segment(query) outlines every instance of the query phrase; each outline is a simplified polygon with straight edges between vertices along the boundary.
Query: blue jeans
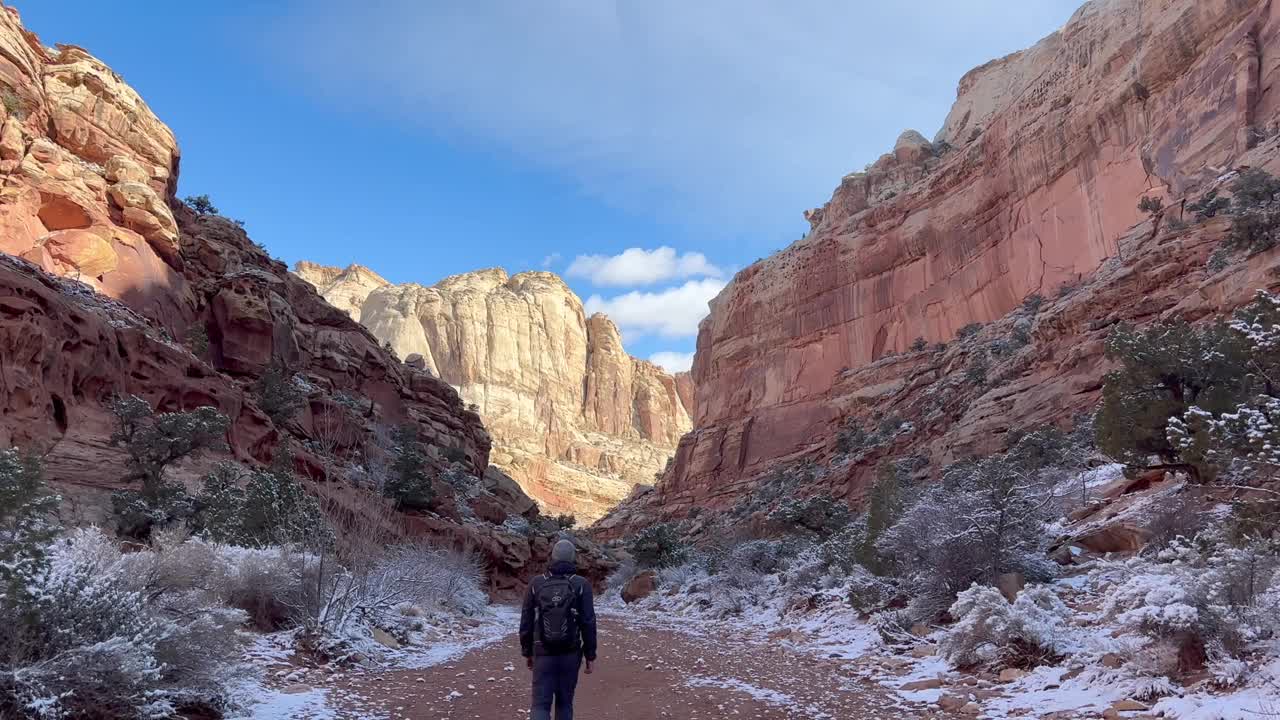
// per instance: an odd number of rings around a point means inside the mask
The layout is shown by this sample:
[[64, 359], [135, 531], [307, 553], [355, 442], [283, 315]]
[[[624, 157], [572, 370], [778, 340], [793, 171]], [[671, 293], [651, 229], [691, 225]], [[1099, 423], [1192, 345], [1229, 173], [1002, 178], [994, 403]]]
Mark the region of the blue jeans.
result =
[[573, 720], [573, 703], [582, 657], [581, 653], [575, 654], [536, 656], [534, 660], [531, 715], [529, 720], [550, 720], [553, 701], [555, 706], [555, 720]]

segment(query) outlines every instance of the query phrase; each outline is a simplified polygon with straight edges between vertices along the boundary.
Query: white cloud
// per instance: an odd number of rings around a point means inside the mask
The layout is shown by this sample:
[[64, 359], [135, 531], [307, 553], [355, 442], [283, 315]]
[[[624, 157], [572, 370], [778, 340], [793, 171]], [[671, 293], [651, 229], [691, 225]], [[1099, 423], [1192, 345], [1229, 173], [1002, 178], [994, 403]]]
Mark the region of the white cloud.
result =
[[961, 76], [971, 68], [1031, 44], [1060, 27], [1081, 0], [920, 0], [904, 3], [850, 2], [846, 0], [565, 0], [461, 2], [300, 0], [270, 5], [251, 21], [265, 30], [260, 44], [281, 76], [347, 113], [388, 116], [453, 140], [514, 153], [536, 165], [567, 176], [588, 193], [624, 208], [674, 222], [739, 231], [800, 234], [802, 210], [824, 202], [841, 177], [889, 151], [901, 129], [915, 127], [928, 135], [941, 125]]
[[588, 278], [594, 286], [627, 286], [646, 285], [675, 278], [705, 277], [718, 277], [723, 273], [718, 267], [710, 263], [702, 253], [693, 252], [678, 254], [672, 247], [665, 246], [652, 250], [630, 248], [617, 255], [578, 255], [565, 271], [567, 276]]
[[542, 262], [542, 266], [544, 269], [548, 269], [561, 261], [562, 255], [558, 252], [554, 252], [544, 257]]
[[590, 296], [584, 304], [588, 314], [603, 312], [630, 338], [653, 334], [669, 338], [695, 336], [700, 320], [708, 314], [708, 302], [724, 288], [726, 282], [716, 279], [690, 280], [680, 286], [654, 292], [634, 291], [606, 299], [597, 294]]
[[694, 352], [689, 352], [662, 351], [654, 353], [649, 357], [649, 361], [661, 367], [670, 373], [685, 372], [690, 370], [694, 357]]

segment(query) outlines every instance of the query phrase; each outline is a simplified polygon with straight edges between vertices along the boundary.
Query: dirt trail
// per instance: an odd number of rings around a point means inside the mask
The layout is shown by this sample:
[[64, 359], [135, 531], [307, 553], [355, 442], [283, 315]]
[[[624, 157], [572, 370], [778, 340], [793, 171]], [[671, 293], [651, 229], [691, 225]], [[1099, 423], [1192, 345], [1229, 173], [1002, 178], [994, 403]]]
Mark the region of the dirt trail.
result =
[[[850, 673], [840, 662], [803, 654], [761, 638], [703, 636], [642, 625], [631, 619], [612, 614], [600, 616], [601, 653], [595, 674], [582, 676], [578, 692], [577, 717], [595, 720], [646, 720], [664, 718], [702, 718], [874, 720], [920, 717], [881, 688]], [[473, 720], [506, 720], [528, 716], [530, 680], [513, 635], [508, 641], [486, 645], [450, 662], [421, 670], [396, 670], [349, 676], [342, 684], [339, 696], [359, 699], [359, 703], [341, 710], [338, 717]]]

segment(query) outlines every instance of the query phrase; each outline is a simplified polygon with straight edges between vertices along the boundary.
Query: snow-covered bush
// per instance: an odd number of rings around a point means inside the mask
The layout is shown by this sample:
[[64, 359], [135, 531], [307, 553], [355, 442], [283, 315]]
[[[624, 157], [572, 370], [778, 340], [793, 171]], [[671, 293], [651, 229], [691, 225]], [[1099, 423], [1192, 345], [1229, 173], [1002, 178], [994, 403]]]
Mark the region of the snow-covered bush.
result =
[[243, 612], [208, 603], [206, 591], [173, 587], [170, 592], [146, 592], [146, 578], [134, 575], [137, 560], [121, 555], [114, 540], [95, 530], [83, 530], [53, 544], [43, 570], [34, 577], [28, 601], [17, 607], [5, 602], [0, 627], [0, 644], [6, 651], [0, 663], [0, 714], [48, 718], [75, 717], [166, 718], [180, 709], [222, 710], [226, 705], [229, 685], [239, 677], [237, 628], [246, 620]]
[[899, 593], [894, 583], [885, 578], [878, 577], [858, 566], [845, 580], [845, 587], [849, 604], [859, 612], [867, 614], [882, 610], [893, 602]]
[[506, 517], [501, 526], [503, 530], [513, 534], [526, 537], [531, 537], [534, 533], [534, 529], [528, 519], [522, 516], [516, 515], [510, 515]]
[[1219, 534], [1204, 533], [1191, 540], [1180, 538], [1151, 558], [1134, 558], [1122, 563], [1104, 564], [1098, 572], [1119, 577], [1107, 593], [1102, 616], [1115, 618], [1123, 626], [1158, 639], [1175, 640], [1182, 646], [1215, 653], [1224, 657], [1237, 656], [1259, 642], [1273, 637], [1280, 622], [1276, 615], [1280, 605], [1280, 586], [1277, 582], [1280, 560], [1271, 544], [1256, 540], [1233, 545]]
[[657, 578], [659, 587], [665, 590], [681, 591], [693, 582], [705, 579], [707, 576], [702, 564], [692, 562], [659, 570]]
[[468, 615], [477, 613], [487, 605], [489, 599], [483, 589], [483, 573], [476, 559], [468, 554], [424, 544], [392, 547], [373, 556], [366, 556], [345, 566], [336, 563], [336, 558], [321, 555], [307, 556], [299, 600], [292, 609], [295, 620], [306, 629], [312, 648], [326, 655], [339, 656], [345, 654], [346, 643], [365, 632], [368, 627], [392, 627], [399, 622], [399, 606], [406, 604]]
[[1009, 453], [951, 466], [946, 471], [942, 482], [926, 490], [877, 541], [876, 547], [887, 568], [903, 579], [903, 589], [911, 598], [910, 610], [920, 621], [928, 621], [951, 605], [957, 594], [974, 583], [992, 583], [1000, 574], [1016, 572], [1036, 581], [1050, 578], [1056, 569], [1044, 554], [1049, 540], [1047, 524], [1055, 505], [1054, 487], [1058, 461], [1045, 459], [1045, 443], [1030, 433]]
[[269, 469], [246, 471], [233, 464], [221, 463], [203, 479], [202, 491], [197, 499], [201, 509], [197, 516], [197, 530], [214, 541], [244, 546], [270, 546], [295, 544], [328, 534], [328, 527], [315, 499], [307, 493], [292, 471], [292, 456], [287, 448], [281, 450]]
[[689, 557], [690, 547], [682, 537], [678, 528], [670, 523], [656, 523], [642, 529], [628, 541], [627, 548], [638, 565], [645, 567], [667, 567], [681, 564]]
[[959, 594], [949, 612], [957, 621], [948, 631], [940, 646], [943, 656], [954, 665], [964, 667], [991, 661], [1018, 667], [1036, 666], [1059, 657], [1064, 641], [1063, 637], [1069, 612], [1060, 599], [1048, 588], [1041, 586], [1028, 587], [1019, 593], [1014, 603], [1010, 604], [998, 590], [985, 586], [975, 585]]
[[721, 572], [732, 573], [747, 571], [758, 574], [773, 574], [785, 569], [787, 559], [792, 553], [788, 552], [787, 543], [777, 540], [758, 539], [745, 542], [731, 549], [724, 561]]
[[248, 549], [229, 546], [217, 546], [216, 551], [222, 564], [218, 590], [225, 604], [245, 611], [254, 627], [264, 631], [271, 631], [289, 627], [297, 622], [297, 609], [301, 604], [302, 584], [308, 559], [306, 555], [283, 548]]
[[850, 512], [847, 504], [828, 495], [816, 495], [810, 497], [787, 500], [780, 504], [769, 516], [770, 521], [782, 528], [784, 532], [812, 533], [820, 537], [826, 537], [848, 524]]

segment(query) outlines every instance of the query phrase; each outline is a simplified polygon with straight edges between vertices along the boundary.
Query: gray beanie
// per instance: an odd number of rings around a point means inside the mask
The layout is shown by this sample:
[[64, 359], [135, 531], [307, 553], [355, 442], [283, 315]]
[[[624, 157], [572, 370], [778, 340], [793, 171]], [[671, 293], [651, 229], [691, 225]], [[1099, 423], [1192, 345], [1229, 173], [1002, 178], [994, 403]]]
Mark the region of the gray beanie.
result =
[[576, 558], [576, 550], [573, 543], [565, 539], [561, 539], [554, 545], [551, 556], [552, 562], [574, 562]]

